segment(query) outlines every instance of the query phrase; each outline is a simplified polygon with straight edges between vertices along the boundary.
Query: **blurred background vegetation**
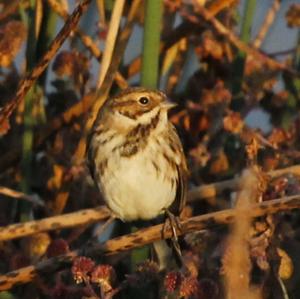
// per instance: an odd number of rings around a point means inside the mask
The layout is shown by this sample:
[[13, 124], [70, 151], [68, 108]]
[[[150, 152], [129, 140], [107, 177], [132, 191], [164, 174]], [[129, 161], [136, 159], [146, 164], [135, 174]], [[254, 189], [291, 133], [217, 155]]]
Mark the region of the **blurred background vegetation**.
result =
[[[257, 166], [263, 173], [300, 164], [300, 92], [300, 3], [296, 0], [189, 0], [168, 0], [128, 1], [98, 0], [91, 2], [78, 27], [74, 27], [64, 44], [16, 107], [15, 111], [0, 129], [0, 224], [3, 228], [13, 223], [26, 222], [97, 206], [103, 202], [86, 168], [84, 155], [85, 139], [94, 115], [108, 95], [114, 94], [126, 87], [140, 85], [163, 90], [178, 105], [171, 113], [170, 118], [177, 128], [183, 143], [190, 170], [190, 189], [206, 184], [234, 178], [251, 164]], [[126, 253], [104, 261], [85, 259], [77, 260], [72, 267], [51, 273], [47, 278], [0, 293], [0, 298], [115, 298], [197, 298], [205, 299], [238, 298], [227, 294], [223, 275], [229, 253], [226, 248], [228, 231], [224, 226], [184, 236], [184, 268], [159, 274], [155, 263], [146, 261], [135, 269], [131, 268]], [[14, 97], [26, 74], [34, 70], [70, 14], [81, 1], [71, 0], [1, 0], [0, 5], [0, 107], [6, 107]], [[300, 219], [297, 212], [257, 220], [251, 231], [251, 238], [260, 238], [260, 242], [250, 245], [251, 274], [249, 280], [255, 290], [242, 298], [299, 298], [300, 266]], [[0, 270], [2, 274], [37, 262], [54, 255], [55, 249], [61, 254], [85, 246], [93, 234], [93, 226], [80, 227], [39, 233], [13, 241], [0, 241]], [[295, 174], [288, 174], [269, 181], [261, 196], [262, 201], [300, 193], [299, 177]], [[186, 208], [186, 217], [207, 213], [232, 207], [233, 192], [227, 191], [216, 197], [193, 202]], [[106, 241], [113, 228], [100, 239]], [[77, 285], [73, 278], [84, 282]]]

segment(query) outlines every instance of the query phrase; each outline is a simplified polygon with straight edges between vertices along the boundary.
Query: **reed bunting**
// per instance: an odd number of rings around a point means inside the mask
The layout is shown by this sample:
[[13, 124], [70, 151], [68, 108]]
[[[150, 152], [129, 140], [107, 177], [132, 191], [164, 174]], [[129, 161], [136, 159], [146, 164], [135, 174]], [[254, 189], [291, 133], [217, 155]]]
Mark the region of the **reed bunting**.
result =
[[93, 126], [88, 142], [88, 160], [92, 176], [103, 195], [106, 203], [116, 217], [125, 222], [137, 220], [147, 220], [152, 219], [163, 213], [168, 209], [173, 213], [179, 215], [185, 203], [187, 170], [186, 162], [181, 143], [173, 125], [168, 120], [167, 111], [175, 105], [170, 103], [163, 92], [137, 87], [139, 88], [130, 88], [109, 99], [100, 110]]
[[[142, 88], [130, 88], [123, 91], [116, 96], [109, 99], [100, 110], [98, 114], [88, 139], [88, 161], [92, 176], [103, 195], [105, 201], [115, 216], [125, 222], [140, 220], [151, 220], [166, 212], [170, 220], [173, 232], [172, 245], [177, 263], [181, 265], [181, 252], [177, 239], [175, 226], [177, 224], [172, 215], [179, 215], [185, 204], [186, 198], [187, 166], [181, 143], [174, 127], [168, 120], [168, 110], [174, 106], [167, 99], [165, 94], [159, 91]], [[153, 244], [161, 270], [170, 265], [172, 253], [167, 247], [165, 242], [158, 241]]]

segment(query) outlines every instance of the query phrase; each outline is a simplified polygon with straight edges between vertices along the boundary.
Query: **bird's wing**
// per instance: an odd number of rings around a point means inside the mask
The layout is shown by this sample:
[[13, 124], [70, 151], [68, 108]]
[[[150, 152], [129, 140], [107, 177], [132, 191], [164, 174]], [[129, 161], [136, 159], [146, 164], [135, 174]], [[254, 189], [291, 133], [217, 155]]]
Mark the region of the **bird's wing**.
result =
[[175, 200], [170, 209], [170, 211], [174, 213], [176, 215], [180, 215], [186, 203], [187, 192], [187, 188], [188, 170], [186, 161], [184, 153], [181, 142], [176, 131], [176, 130], [173, 125], [170, 125], [171, 127], [169, 131], [170, 133], [170, 139], [171, 147], [178, 153], [180, 157], [180, 161], [176, 163], [176, 166], [178, 174], [178, 178], [176, 196]]

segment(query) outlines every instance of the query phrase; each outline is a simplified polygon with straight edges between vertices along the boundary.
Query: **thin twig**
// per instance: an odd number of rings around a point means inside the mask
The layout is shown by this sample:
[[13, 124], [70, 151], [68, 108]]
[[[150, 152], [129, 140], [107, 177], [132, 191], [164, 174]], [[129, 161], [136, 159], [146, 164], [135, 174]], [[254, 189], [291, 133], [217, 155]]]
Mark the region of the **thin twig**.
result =
[[[225, 9], [227, 9], [236, 4], [237, 4], [237, 1], [235, 0], [218, 0], [216, 1], [215, 1], [210, 4], [209, 3], [208, 9], [211, 14], [215, 16]], [[197, 0], [198, 5], [200, 5], [202, 4], [198, 1]]]
[[[194, 201], [198, 199], [202, 199], [211, 198], [217, 196], [217, 195], [222, 193], [227, 190], [233, 190], [237, 191], [240, 190], [240, 178], [238, 177], [236, 178], [219, 182], [196, 187], [190, 190], [188, 195], [188, 199], [190, 202]], [[300, 176], [300, 165], [296, 165], [289, 167], [272, 171], [268, 173], [268, 174], [271, 178], [279, 176], [284, 174], [291, 173], [295, 175]]]
[[[75, 28], [73, 31], [81, 40], [85, 46], [92, 54], [97, 60], [100, 60], [101, 54], [101, 52], [97, 46], [93, 41], [91, 37], [82, 32], [79, 28]], [[69, 15], [65, 8], [59, 2], [55, 0], [47, 0], [48, 3], [51, 8], [62, 18], [66, 21], [70, 16]]]
[[43, 202], [40, 200], [39, 200], [37, 196], [28, 195], [18, 191], [2, 186], [0, 186], [0, 194], [10, 197], [20, 200], [25, 200], [33, 204], [41, 206], [45, 206]]
[[273, 22], [276, 16], [276, 15], [280, 8], [281, 0], [274, 0], [272, 5], [269, 9], [264, 19], [264, 21], [257, 35], [252, 44], [253, 44], [253, 47], [257, 49], [260, 48], [261, 45]]
[[106, 25], [105, 7], [105, 5], [104, 0], [96, 0], [96, 2], [98, 10], [100, 22], [98, 23], [100, 23], [99, 27], [105, 27]]
[[280, 56], [284, 56], [292, 54], [294, 54], [297, 50], [295, 47], [290, 49], [279, 51], [268, 53], [266, 54], [271, 57]]
[[110, 23], [106, 40], [104, 53], [102, 58], [100, 70], [97, 85], [97, 89], [98, 87], [99, 89], [103, 82], [105, 76], [111, 63], [111, 61], [116, 42], [117, 34], [120, 26], [122, 14], [125, 2], [124, 0], [116, 0], [114, 6]]
[[[101, 257], [104, 255], [108, 256], [113, 255], [149, 244], [161, 239], [166, 239], [172, 237], [172, 231], [169, 225], [160, 224], [151, 227], [142, 229], [134, 233], [109, 240], [105, 243], [84, 249], [73, 251], [67, 254], [40, 262], [40, 263], [19, 269], [0, 276], [0, 290], [7, 290], [17, 284], [23, 284], [34, 280], [37, 276], [61, 269], [64, 267], [68, 267], [74, 258], [79, 255], [91, 256], [93, 257], [97, 256]], [[236, 209], [229, 209], [221, 211], [193, 217], [180, 223], [181, 230], [176, 233], [181, 235], [223, 224], [228, 224], [234, 222], [236, 215]], [[267, 214], [271, 214], [300, 208], [300, 196], [297, 195], [274, 200], [262, 202], [258, 204], [254, 204], [251, 208], [241, 212], [249, 214], [252, 217], [259, 217]]]
[[44, 55], [30, 73], [26, 75], [24, 79], [20, 82], [15, 96], [4, 107], [0, 112], [0, 128], [7, 127], [7, 123], [10, 116], [19, 104], [19, 103], [23, 101], [25, 96], [39, 76], [41, 75], [48, 65], [51, 60], [57, 52], [63, 43], [70, 34], [72, 30], [76, 27], [79, 21], [81, 16], [91, 1], [92, 0], [83, 0], [75, 9], [53, 41], [49, 47], [48, 51]]

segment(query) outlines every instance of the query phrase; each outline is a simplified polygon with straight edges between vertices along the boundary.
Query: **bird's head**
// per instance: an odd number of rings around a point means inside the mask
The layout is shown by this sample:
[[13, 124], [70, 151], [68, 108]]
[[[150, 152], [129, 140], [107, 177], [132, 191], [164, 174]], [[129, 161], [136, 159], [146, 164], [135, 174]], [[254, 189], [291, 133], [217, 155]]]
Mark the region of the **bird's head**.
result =
[[166, 115], [169, 109], [175, 106], [175, 104], [168, 101], [166, 95], [160, 91], [142, 88], [130, 88], [123, 91], [116, 96], [110, 99], [109, 105], [114, 113], [119, 114], [135, 122], [146, 122], [151, 119], [159, 113]]

